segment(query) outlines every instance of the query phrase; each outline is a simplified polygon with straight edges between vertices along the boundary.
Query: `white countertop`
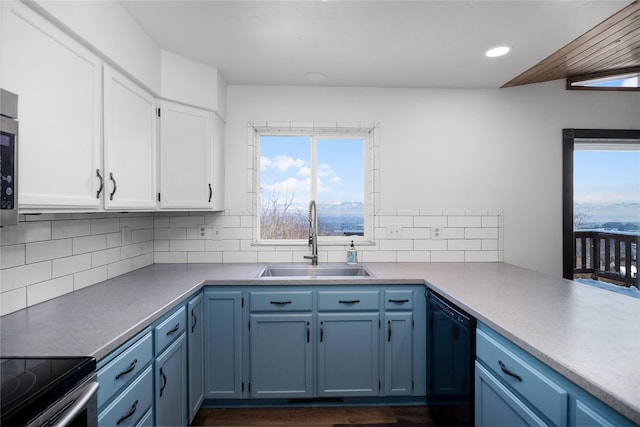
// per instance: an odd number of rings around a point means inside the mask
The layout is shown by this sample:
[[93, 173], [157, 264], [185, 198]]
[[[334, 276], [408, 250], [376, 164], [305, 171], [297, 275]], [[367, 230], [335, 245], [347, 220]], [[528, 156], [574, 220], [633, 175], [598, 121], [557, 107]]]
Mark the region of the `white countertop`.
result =
[[101, 359], [205, 285], [343, 284], [352, 283], [402, 284], [427, 282], [429, 286], [569, 379], [640, 425], [640, 300], [503, 263], [368, 263], [367, 268], [374, 274], [373, 278], [341, 279], [256, 279], [256, 274], [265, 264], [155, 264], [0, 318], [0, 353], [4, 356], [31, 356], [88, 355]]

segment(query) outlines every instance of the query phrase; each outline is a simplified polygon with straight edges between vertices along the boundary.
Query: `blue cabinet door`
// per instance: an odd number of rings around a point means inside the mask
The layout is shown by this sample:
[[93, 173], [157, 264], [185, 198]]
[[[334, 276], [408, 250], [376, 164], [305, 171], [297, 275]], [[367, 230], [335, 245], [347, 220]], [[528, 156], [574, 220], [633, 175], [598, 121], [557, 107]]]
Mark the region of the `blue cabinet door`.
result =
[[338, 314], [320, 313], [317, 321], [319, 325], [318, 360], [318, 395], [323, 397], [334, 396], [338, 397], [357, 396], [374, 396], [380, 393], [380, 377], [379, 356], [380, 352], [379, 313], [375, 313], [342, 313]]
[[384, 326], [384, 362], [385, 366], [384, 371], [385, 395], [396, 396], [402, 395], [406, 396], [412, 394], [413, 384], [413, 324], [412, 311], [404, 312], [385, 313]]
[[205, 296], [205, 335], [204, 339], [205, 369], [205, 398], [224, 399], [242, 398], [242, 364], [243, 360], [242, 345], [242, 291], [206, 291]]
[[188, 327], [187, 332], [188, 356], [188, 395], [189, 411], [188, 418], [190, 422], [193, 420], [204, 399], [204, 340], [203, 296], [201, 293], [190, 300], [187, 306], [187, 312], [188, 318], [187, 323]]
[[312, 314], [295, 314], [251, 314], [250, 319], [250, 359], [251, 381], [249, 387], [251, 398], [282, 398], [311, 397], [313, 392], [312, 381], [312, 339], [311, 328]]
[[155, 410], [156, 420], [155, 425], [160, 426], [180, 426], [187, 425], [187, 349], [186, 334], [183, 333], [180, 337], [175, 340], [161, 355], [156, 358], [155, 365]]
[[475, 368], [475, 427], [494, 427], [547, 426], [547, 424], [533, 412], [533, 410], [506, 387], [487, 370], [476, 361]]

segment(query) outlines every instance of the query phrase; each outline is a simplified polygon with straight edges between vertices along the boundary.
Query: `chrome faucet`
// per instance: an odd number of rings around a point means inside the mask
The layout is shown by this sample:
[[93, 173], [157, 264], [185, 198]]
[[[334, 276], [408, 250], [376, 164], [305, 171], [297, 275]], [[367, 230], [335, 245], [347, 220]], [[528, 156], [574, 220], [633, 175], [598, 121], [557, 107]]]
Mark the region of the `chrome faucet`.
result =
[[311, 200], [309, 204], [309, 239], [308, 244], [312, 249], [312, 255], [309, 256], [307, 255], [303, 257], [307, 259], [311, 259], [313, 265], [318, 265], [317, 234], [317, 208], [315, 200]]

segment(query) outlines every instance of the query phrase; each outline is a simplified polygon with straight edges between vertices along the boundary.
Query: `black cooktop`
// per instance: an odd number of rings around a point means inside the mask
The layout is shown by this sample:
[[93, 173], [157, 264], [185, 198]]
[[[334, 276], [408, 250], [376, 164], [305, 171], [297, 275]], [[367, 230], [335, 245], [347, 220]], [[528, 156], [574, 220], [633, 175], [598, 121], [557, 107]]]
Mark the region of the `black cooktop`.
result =
[[0, 398], [1, 405], [0, 412], [2, 425], [24, 425], [32, 418], [41, 412], [76, 386], [82, 379], [95, 372], [96, 368], [96, 362], [94, 358], [88, 357], [29, 357], [25, 358], [11, 357], [1, 357], [0, 362], [1, 385]]

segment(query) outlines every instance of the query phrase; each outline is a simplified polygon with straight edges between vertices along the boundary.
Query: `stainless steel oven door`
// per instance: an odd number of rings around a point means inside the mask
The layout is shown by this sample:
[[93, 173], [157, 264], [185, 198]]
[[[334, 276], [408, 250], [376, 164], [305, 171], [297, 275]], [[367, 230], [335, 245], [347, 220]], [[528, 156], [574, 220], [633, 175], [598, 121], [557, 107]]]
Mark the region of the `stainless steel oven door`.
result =
[[15, 225], [18, 223], [18, 189], [17, 185], [18, 165], [18, 121], [5, 117], [0, 117], [0, 226]]
[[95, 374], [88, 377], [79, 385], [60, 399], [41, 414], [29, 422], [26, 427], [35, 427], [52, 426], [57, 427], [78, 426], [97, 427], [98, 423], [97, 392], [99, 387]]

